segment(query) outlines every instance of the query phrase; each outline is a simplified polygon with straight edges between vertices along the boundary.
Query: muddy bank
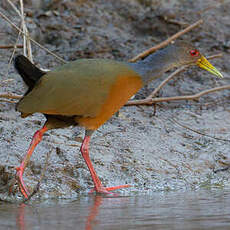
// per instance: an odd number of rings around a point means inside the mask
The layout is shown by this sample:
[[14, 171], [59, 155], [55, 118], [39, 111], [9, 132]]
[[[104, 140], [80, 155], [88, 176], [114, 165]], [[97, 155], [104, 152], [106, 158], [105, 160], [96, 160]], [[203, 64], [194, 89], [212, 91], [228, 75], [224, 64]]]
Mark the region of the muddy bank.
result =
[[[229, 83], [230, 61], [229, 47], [230, 29], [230, 3], [218, 1], [149, 1], [126, 1], [122, 0], [114, 1], [81, 1], [74, 2], [57, 1], [53, 4], [47, 0], [45, 5], [24, 4], [27, 17], [27, 24], [33, 38], [49, 49], [68, 61], [84, 57], [88, 58], [95, 57], [126, 60], [162, 41], [180, 30], [190, 23], [202, 18], [205, 23], [188, 34], [183, 35], [183, 39], [192, 41], [206, 55], [223, 52], [223, 58], [211, 61], [227, 77], [222, 80], [216, 79], [208, 73], [195, 67], [191, 68], [163, 88], [158, 96], [169, 96], [193, 94], [203, 90]], [[110, 186], [122, 184], [129, 184], [134, 185], [126, 192], [155, 191], [162, 191], [184, 189], [196, 189], [202, 187], [225, 187], [229, 185], [229, 171], [214, 173], [214, 170], [223, 167], [229, 163], [229, 143], [202, 136], [177, 125], [172, 119], [175, 119], [192, 128], [208, 134], [230, 140], [229, 90], [203, 96], [198, 102], [188, 101], [162, 103], [157, 106], [157, 114], [153, 116], [153, 107], [141, 106], [123, 107], [118, 117], [114, 116], [93, 135], [91, 146], [92, 161], [98, 174], [105, 185]], [[74, 197], [81, 193], [86, 193], [93, 185], [88, 171], [79, 151], [83, 133], [80, 127], [49, 131], [36, 149], [29, 166], [25, 173], [25, 180], [29, 187], [33, 187], [39, 179], [48, 152], [52, 150], [48, 168], [39, 193], [42, 197]], [[0, 192], [1, 199], [14, 199], [14, 195], [8, 196], [8, 186], [15, 173], [15, 168], [20, 162], [25, 153], [34, 132], [41, 127], [45, 120], [41, 114], [37, 114], [25, 119], [20, 118], [19, 113], [15, 111], [15, 104], [1, 102], [0, 109], [0, 141], [1, 145], [0, 154], [1, 159], [0, 170]], [[8, 92], [23, 94], [26, 88], [11, 65], [6, 77], [11, 50], [0, 50], [1, 83], [1, 92]], [[34, 61], [42, 68], [52, 68], [60, 64], [58, 60], [37, 47], [33, 46]], [[14, 44], [17, 38], [17, 32], [0, 18], [0, 37], [1, 45], [8, 44]], [[136, 95], [136, 99], [143, 98], [149, 94], [168, 74], [166, 74], [143, 89]], [[0, 11], [6, 13], [17, 25], [20, 21], [15, 12], [4, 1], [0, 3]], [[15, 197], [20, 196], [19, 192], [15, 190]], [[22, 49], [18, 49], [16, 53], [22, 53]]]

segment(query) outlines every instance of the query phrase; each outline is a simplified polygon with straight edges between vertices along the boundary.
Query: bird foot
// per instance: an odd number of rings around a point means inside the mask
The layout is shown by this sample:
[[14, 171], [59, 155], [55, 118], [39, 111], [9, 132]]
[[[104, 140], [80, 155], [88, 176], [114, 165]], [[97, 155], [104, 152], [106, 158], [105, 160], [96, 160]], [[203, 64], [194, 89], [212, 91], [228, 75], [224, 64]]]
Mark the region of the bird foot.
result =
[[120, 189], [125, 188], [131, 187], [131, 185], [122, 185], [118, 186], [110, 187], [105, 187], [101, 186], [97, 188], [95, 187], [92, 189], [91, 189], [89, 193], [91, 193], [95, 192], [101, 194], [113, 194], [113, 193], [109, 191], [111, 191]]
[[29, 195], [28, 189], [27, 189], [23, 179], [23, 175], [24, 169], [21, 167], [17, 167], [16, 169], [17, 173], [16, 174], [16, 178], [18, 182], [20, 191], [25, 198], [28, 199]]

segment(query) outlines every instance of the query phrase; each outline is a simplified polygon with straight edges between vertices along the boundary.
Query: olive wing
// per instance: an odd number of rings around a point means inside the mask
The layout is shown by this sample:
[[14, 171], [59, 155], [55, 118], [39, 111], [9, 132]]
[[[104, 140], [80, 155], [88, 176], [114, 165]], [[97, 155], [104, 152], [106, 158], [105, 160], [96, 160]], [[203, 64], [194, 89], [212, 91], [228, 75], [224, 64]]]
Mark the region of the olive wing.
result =
[[[121, 74], [121, 72], [127, 72], [126, 67], [118, 62], [99, 59], [85, 59], [66, 64], [53, 71], [49, 72], [41, 78], [32, 91], [25, 96], [18, 104], [17, 109], [21, 112], [31, 114], [36, 112], [40, 112], [46, 114], [50, 114], [71, 116], [76, 115], [93, 117], [99, 113], [108, 96], [110, 89], [116, 80], [117, 76]], [[119, 69], [123, 69], [122, 71], [118, 71]]]

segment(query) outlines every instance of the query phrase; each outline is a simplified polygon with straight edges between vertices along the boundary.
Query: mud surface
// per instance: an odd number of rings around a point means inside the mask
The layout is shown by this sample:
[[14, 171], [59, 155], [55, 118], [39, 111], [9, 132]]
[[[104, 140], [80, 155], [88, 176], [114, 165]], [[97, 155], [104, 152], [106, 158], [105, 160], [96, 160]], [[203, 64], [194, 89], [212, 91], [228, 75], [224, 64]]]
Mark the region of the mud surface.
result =
[[[230, 5], [229, 1], [211, 1], [207, 0], [187, 1], [122, 0], [112, 1], [98, 0], [60, 1], [46, 1], [42, 4], [38, 1], [29, 1], [25, 4], [26, 20], [28, 28], [33, 38], [52, 51], [69, 61], [84, 57], [89, 58], [96, 57], [120, 60], [128, 60], [142, 51], [162, 41], [182, 29], [187, 25], [201, 18], [205, 21], [201, 26], [186, 34], [182, 38], [193, 42], [206, 56], [221, 52], [225, 55], [220, 59], [211, 60], [213, 64], [224, 74], [225, 79], [221, 80], [216, 79], [208, 73], [195, 67], [189, 69], [164, 87], [158, 96], [190, 95], [214, 87], [229, 84], [230, 62]], [[229, 154], [229, 142], [210, 138], [188, 130], [176, 124], [173, 119], [191, 128], [210, 135], [230, 140], [230, 120], [229, 91], [225, 90], [204, 96], [198, 101], [184, 101], [157, 104], [156, 116], [152, 106], [141, 106], [123, 107], [120, 111], [119, 116], [115, 116], [99, 129], [93, 136], [91, 144], [91, 157], [96, 170], [104, 185], [109, 186], [124, 184], [132, 184], [131, 188], [125, 190], [124, 193], [161, 191], [215, 187], [229, 187], [229, 171], [214, 173], [216, 169], [226, 167], [230, 163]], [[24, 177], [29, 188], [35, 186], [40, 177], [48, 153], [52, 150], [47, 170], [38, 195], [44, 198], [59, 197], [71, 198], [76, 197], [80, 193], [86, 193], [93, 185], [88, 171], [79, 151], [84, 132], [82, 128], [75, 127], [66, 129], [49, 131], [36, 149]], [[20, 194], [15, 186], [11, 195], [7, 194], [15, 174], [15, 167], [19, 165], [28, 147], [34, 132], [40, 128], [45, 120], [42, 114], [36, 114], [25, 119], [20, 118], [20, 114], [15, 111], [15, 103], [0, 102], [0, 141], [1, 145], [0, 154], [0, 200], [18, 199]], [[7, 66], [13, 50], [6, 50], [0, 49], [0, 75], [1, 92], [23, 94], [26, 88], [21, 79], [12, 66]], [[33, 46], [34, 61], [41, 67], [50, 69], [60, 64], [60, 62], [40, 48]], [[14, 44], [17, 39], [17, 32], [0, 17], [0, 45]], [[15, 24], [20, 25], [19, 17], [4, 0], [0, 4], [0, 11], [5, 13]], [[136, 99], [144, 98], [170, 73], [166, 74], [143, 89], [136, 95]], [[17, 49], [16, 54], [22, 53], [22, 49]]]

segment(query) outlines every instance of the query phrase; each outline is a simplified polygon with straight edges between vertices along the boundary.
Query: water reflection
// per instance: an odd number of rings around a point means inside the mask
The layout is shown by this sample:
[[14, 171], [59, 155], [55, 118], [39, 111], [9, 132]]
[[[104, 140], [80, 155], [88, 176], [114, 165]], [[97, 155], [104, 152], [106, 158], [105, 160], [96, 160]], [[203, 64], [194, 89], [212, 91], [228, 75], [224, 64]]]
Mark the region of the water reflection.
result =
[[14, 230], [47, 229], [63, 230], [64, 229], [70, 230], [74, 229], [85, 230], [115, 230], [122, 229], [143, 230], [162, 229], [166, 230], [181, 229], [198, 230], [202, 229], [215, 230], [220, 228], [224, 230], [230, 229], [230, 191], [226, 190], [219, 190], [213, 191], [205, 190], [205, 191], [160, 193], [154, 193], [150, 195], [135, 196], [129, 197], [113, 197], [91, 196], [81, 197], [74, 201], [65, 201], [33, 203], [16, 205], [12, 204], [0, 203], [0, 229]]
[[[106, 202], [110, 202], [112, 198], [112, 203], [119, 205], [124, 204], [125, 200], [127, 200], [127, 197], [105, 197], [98, 195], [92, 195], [89, 197], [91, 202], [92, 201], [93, 201], [91, 205], [87, 206], [88, 210], [88, 214], [86, 215], [79, 216], [79, 211], [82, 211], [82, 207], [81, 209], [77, 204], [76, 207], [78, 207], [76, 211], [76, 219], [82, 216], [85, 220], [85, 230], [94, 230], [96, 226], [96, 225], [100, 223], [100, 220], [96, 220], [97, 215], [98, 216], [100, 208], [101, 205]], [[20, 230], [24, 230], [31, 229], [26, 227], [26, 219], [29, 219], [31, 215], [31, 211], [29, 214], [24, 213], [27, 211], [28, 213], [28, 209], [31, 209], [31, 205], [30, 205], [23, 203], [18, 206], [17, 210], [16, 221], [17, 229]], [[36, 207], [33, 211], [33, 215], [34, 215], [39, 219], [40, 214]], [[61, 204], [59, 208], [67, 216], [68, 214], [68, 210], [66, 213], [66, 209], [65, 205], [66, 205], [65, 203], [63, 207], [61, 207]], [[79, 227], [83, 225], [78, 225], [77, 220], [76, 222], [76, 226], [73, 225], [71, 229], [75, 229], [74, 226], [77, 229], [83, 229]], [[25, 215], [28, 215], [29, 218], [26, 218]], [[51, 222], [56, 220], [55, 219], [51, 220]], [[57, 220], [62, 222], [62, 219]], [[71, 208], [72, 205], [68, 204]], [[35, 213], [39, 214], [38, 215], [37, 217]], [[83, 210], [84, 213], [86, 211], [84, 210]], [[77, 201], [72, 203], [73, 204]], [[52, 208], [55, 209], [55, 207]], [[29, 220], [28, 223], [30, 222]]]
[[86, 221], [86, 225], [85, 230], [93, 230], [93, 226], [94, 226], [98, 223], [95, 220], [95, 219], [98, 214], [100, 205], [102, 204], [102, 199], [104, 199], [100, 196], [95, 196], [93, 205], [90, 208], [89, 214]]
[[16, 221], [17, 229], [20, 230], [26, 230], [25, 223], [25, 210], [26, 204], [22, 203], [23, 204], [20, 204], [17, 210], [17, 214]]

